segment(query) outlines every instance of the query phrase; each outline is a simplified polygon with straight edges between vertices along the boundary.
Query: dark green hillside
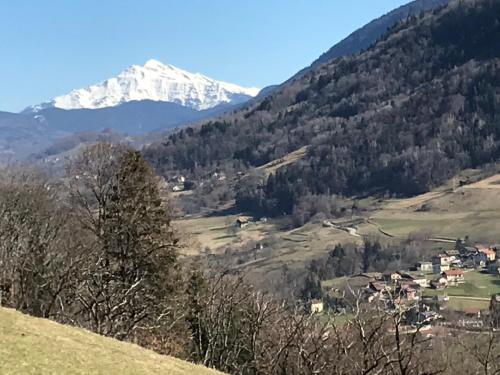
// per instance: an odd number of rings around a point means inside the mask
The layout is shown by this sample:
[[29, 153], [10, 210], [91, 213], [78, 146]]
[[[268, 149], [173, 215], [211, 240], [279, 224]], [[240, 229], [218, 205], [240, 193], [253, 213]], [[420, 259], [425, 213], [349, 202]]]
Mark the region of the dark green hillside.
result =
[[196, 129], [186, 129], [145, 150], [145, 154], [162, 174], [179, 171], [196, 176], [218, 169], [242, 168], [259, 166], [281, 157], [303, 146], [309, 146], [306, 157], [278, 171], [261, 184], [247, 185], [238, 200], [244, 207], [275, 213], [290, 212], [301, 197], [311, 194], [358, 194], [377, 190], [399, 195], [410, 195], [424, 192], [441, 183], [461, 169], [480, 166], [498, 159], [500, 155], [500, 29], [500, 2], [494, 0], [454, 1], [443, 10], [413, 18], [394, 28], [388, 36], [371, 49], [357, 56], [337, 59], [310, 72], [249, 109]]

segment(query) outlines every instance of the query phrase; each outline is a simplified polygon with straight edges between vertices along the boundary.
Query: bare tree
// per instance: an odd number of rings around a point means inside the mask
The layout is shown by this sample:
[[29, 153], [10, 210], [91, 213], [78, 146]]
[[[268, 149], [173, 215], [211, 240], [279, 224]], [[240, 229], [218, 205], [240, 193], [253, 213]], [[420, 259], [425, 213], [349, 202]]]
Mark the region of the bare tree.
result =
[[171, 215], [168, 205], [161, 199], [157, 178], [150, 167], [137, 152], [101, 142], [84, 150], [78, 159], [70, 165], [70, 201], [83, 228], [88, 231], [90, 240], [86, 249], [87, 265], [81, 269], [79, 285], [75, 293], [78, 308], [75, 312], [79, 323], [98, 333], [122, 339], [144, 339], [154, 331], [164, 329], [170, 325], [175, 303], [174, 293], [177, 278], [176, 265], [178, 240], [171, 226]]
[[0, 172], [2, 176], [0, 184], [0, 286], [2, 293], [0, 302], [34, 315], [45, 317], [56, 317], [65, 304], [65, 294], [74, 281], [74, 272], [82, 260], [76, 248], [78, 248], [76, 232], [72, 227], [66, 211], [57, 198], [56, 186], [52, 184], [42, 175], [30, 169], [8, 169]]

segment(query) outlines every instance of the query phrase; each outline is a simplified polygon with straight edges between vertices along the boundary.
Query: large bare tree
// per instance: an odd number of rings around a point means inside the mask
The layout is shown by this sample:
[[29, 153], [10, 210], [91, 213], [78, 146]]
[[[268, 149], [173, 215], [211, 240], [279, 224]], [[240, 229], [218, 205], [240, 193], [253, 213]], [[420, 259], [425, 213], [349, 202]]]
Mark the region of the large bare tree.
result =
[[101, 143], [86, 148], [70, 166], [70, 200], [83, 227], [89, 232], [91, 240], [86, 249], [87, 262], [80, 275], [81, 281], [75, 295], [79, 310], [75, 313], [81, 324], [100, 334], [111, 336], [121, 339], [140, 339], [171, 324], [175, 304], [176, 264], [178, 240], [172, 228], [169, 205], [161, 198], [157, 178], [150, 167], [138, 152], [106, 143]]

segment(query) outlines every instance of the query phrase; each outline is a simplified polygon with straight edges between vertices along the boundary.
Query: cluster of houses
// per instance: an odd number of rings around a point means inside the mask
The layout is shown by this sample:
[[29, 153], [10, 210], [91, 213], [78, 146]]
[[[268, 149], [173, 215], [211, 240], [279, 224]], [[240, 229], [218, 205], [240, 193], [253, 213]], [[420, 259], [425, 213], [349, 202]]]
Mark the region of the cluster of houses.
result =
[[[369, 303], [377, 303], [384, 302], [389, 309], [404, 305], [419, 305], [420, 321], [436, 319], [439, 315], [432, 309], [448, 299], [446, 293], [438, 294], [433, 297], [422, 297], [424, 288], [442, 289], [465, 282], [464, 273], [465, 269], [479, 269], [495, 275], [499, 275], [500, 262], [499, 258], [500, 252], [496, 247], [483, 246], [465, 247], [458, 249], [450, 250], [433, 257], [430, 262], [420, 262], [410, 271], [400, 271], [384, 273], [364, 273], [350, 278], [349, 286], [361, 291], [362, 297]], [[311, 311], [319, 312], [323, 310], [318, 301], [312, 301]], [[479, 309], [473, 309], [464, 313], [477, 318], [481, 317]], [[500, 302], [500, 295], [496, 297]]]
[[[500, 275], [500, 260], [497, 256], [497, 252], [496, 247], [487, 247], [483, 246], [469, 247], [464, 246], [459, 249], [449, 250], [432, 258], [431, 262], [419, 262], [416, 266], [416, 272], [407, 271], [400, 271], [384, 274], [371, 274], [371, 279], [366, 288], [368, 302], [389, 293], [393, 297], [396, 302], [409, 301], [415, 301], [420, 299], [420, 295], [419, 291], [423, 288], [444, 289], [452, 285], [457, 285], [465, 282], [464, 273], [464, 269], [478, 269], [485, 270], [494, 275]], [[435, 277], [428, 277], [431, 273]]]
[[[162, 188], [168, 191], [176, 192], [180, 192], [195, 189], [195, 182], [191, 180], [187, 180], [185, 176], [181, 175], [175, 175], [167, 180], [163, 179], [161, 183]], [[205, 180], [201, 182], [196, 186], [203, 187], [205, 183], [210, 181], [215, 182], [221, 182], [226, 180], [226, 174], [222, 172], [216, 172], [212, 174], [205, 176]]]
[[433, 257], [431, 262], [421, 262], [417, 264], [417, 269], [423, 272], [432, 272], [435, 274], [442, 274], [449, 271], [465, 269], [483, 269], [494, 275], [500, 275], [500, 257], [497, 256], [497, 250], [496, 246], [494, 247], [478, 245], [479, 246], [471, 247], [463, 246], [458, 249], [450, 250], [446, 251], [442, 254]]

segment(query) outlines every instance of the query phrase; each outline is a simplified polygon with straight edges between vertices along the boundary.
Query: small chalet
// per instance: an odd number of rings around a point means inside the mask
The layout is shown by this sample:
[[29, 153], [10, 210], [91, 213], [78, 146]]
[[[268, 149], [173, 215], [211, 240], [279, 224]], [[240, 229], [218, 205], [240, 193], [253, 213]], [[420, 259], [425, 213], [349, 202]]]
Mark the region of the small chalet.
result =
[[320, 300], [312, 300], [310, 304], [310, 309], [311, 313], [319, 313], [323, 312], [324, 308], [324, 305], [322, 301]]
[[236, 221], [236, 223], [237, 227], [241, 229], [242, 228], [246, 227], [250, 223], [250, 219], [247, 217], [238, 217]]
[[463, 271], [454, 269], [442, 272], [441, 276], [447, 280], [448, 284], [452, 284], [457, 283], [464, 282], [464, 275]]
[[453, 256], [449, 256], [445, 254], [440, 254], [436, 256], [433, 256], [432, 259], [432, 264], [448, 265], [456, 258]]

